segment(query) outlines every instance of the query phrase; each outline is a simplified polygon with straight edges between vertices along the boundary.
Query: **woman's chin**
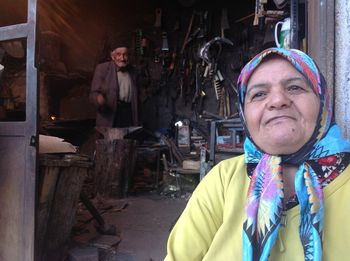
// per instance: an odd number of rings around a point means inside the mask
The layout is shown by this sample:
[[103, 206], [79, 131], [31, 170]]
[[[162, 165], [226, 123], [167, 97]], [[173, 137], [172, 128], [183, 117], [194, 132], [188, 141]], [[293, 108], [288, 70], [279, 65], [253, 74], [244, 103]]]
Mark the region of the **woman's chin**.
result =
[[298, 151], [298, 149], [287, 147], [282, 147], [278, 148], [270, 148], [265, 151], [267, 153], [271, 155], [289, 155], [294, 153]]
[[266, 152], [273, 155], [287, 155], [292, 154], [296, 152], [302, 147], [305, 142], [304, 140], [298, 139], [294, 136], [287, 136], [277, 137], [279, 136], [275, 137], [265, 140], [267, 141], [262, 143], [260, 147]]

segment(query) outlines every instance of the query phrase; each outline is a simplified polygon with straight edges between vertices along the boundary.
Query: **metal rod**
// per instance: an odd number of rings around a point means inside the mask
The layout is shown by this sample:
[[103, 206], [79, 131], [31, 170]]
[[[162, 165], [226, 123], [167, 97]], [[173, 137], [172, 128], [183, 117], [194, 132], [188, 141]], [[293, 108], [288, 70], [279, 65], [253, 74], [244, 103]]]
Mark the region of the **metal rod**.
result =
[[299, 16], [298, 12], [299, 6], [298, 8], [299, 0], [291, 0], [290, 10], [291, 26], [291, 48], [295, 49], [299, 49], [300, 48], [299, 39]]

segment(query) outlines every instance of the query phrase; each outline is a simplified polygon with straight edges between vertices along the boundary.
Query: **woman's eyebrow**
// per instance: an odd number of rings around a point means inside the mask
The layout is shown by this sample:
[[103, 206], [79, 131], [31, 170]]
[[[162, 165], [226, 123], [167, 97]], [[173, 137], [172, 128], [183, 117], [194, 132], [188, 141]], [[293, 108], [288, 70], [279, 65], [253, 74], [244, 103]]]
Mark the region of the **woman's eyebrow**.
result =
[[307, 83], [307, 80], [303, 77], [295, 76], [297, 77], [291, 77], [282, 81], [283, 84], [286, 84], [291, 82], [300, 81]]
[[[290, 77], [286, 79], [281, 80], [281, 84], [286, 85], [284, 84], [289, 84], [289, 83], [301, 81], [305, 83], [308, 83], [304, 76], [296, 76], [294, 77]], [[246, 95], [247, 95], [253, 90], [258, 88], [262, 88], [267, 86], [270, 84], [266, 83], [258, 83], [247, 86], [247, 90]]]

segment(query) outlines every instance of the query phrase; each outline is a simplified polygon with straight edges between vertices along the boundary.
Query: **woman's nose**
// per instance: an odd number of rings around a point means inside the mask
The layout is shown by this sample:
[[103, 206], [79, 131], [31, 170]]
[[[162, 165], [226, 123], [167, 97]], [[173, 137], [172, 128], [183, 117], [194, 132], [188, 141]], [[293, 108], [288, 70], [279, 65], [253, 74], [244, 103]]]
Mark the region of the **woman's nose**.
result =
[[268, 102], [268, 107], [271, 109], [279, 109], [288, 107], [291, 105], [292, 101], [291, 99], [287, 94], [280, 90], [281, 91], [277, 91], [270, 93], [270, 96]]

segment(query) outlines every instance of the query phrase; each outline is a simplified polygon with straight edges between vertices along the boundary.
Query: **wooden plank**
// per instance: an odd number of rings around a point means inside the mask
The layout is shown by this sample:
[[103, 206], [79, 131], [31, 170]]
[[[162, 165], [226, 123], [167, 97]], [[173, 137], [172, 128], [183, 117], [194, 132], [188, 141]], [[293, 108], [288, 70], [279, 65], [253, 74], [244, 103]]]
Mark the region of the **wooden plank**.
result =
[[36, 250], [35, 252], [36, 260], [42, 260], [42, 253], [45, 241], [47, 226], [49, 220], [50, 212], [53, 200], [60, 169], [59, 167], [51, 167], [41, 166], [39, 174], [39, 204], [37, 210], [37, 217], [36, 236], [35, 234], [36, 240]]
[[70, 237], [71, 230], [75, 220], [76, 207], [79, 200], [79, 196], [85, 179], [86, 178], [88, 169], [74, 166], [69, 167], [64, 167], [60, 168], [59, 178], [57, 184], [48, 220], [44, 246], [43, 260], [61, 260], [63, 253], [62, 249], [64, 249]]

